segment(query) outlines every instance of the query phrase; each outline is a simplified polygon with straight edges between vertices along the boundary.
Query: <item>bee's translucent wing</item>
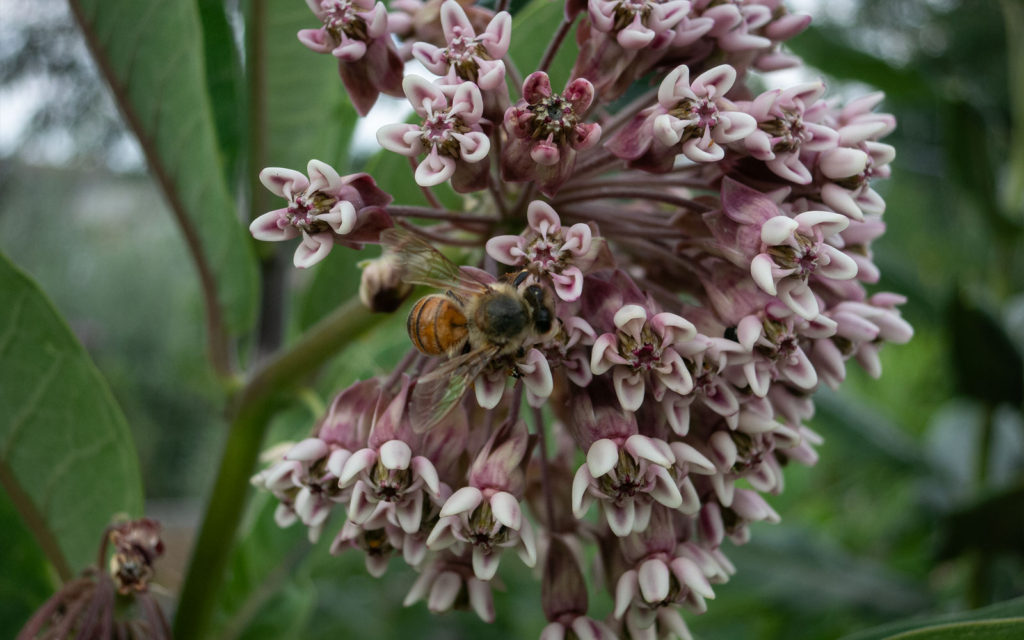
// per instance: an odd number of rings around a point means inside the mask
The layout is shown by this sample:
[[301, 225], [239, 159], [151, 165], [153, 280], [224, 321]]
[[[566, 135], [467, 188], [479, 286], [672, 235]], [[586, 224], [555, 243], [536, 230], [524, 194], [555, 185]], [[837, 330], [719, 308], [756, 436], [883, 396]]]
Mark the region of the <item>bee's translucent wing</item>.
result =
[[457, 356], [443, 363], [428, 374], [420, 378], [413, 389], [409, 407], [411, 425], [415, 432], [421, 433], [430, 429], [446, 417], [459, 402], [479, 375], [499, 352], [500, 347], [488, 345], [462, 355]]
[[403, 272], [403, 280], [409, 283], [423, 285], [441, 289], [451, 289], [471, 295], [483, 293], [489, 290], [488, 285], [473, 278], [459, 269], [459, 267], [421, 237], [403, 228], [395, 227], [383, 231], [380, 236], [381, 244], [399, 256]]

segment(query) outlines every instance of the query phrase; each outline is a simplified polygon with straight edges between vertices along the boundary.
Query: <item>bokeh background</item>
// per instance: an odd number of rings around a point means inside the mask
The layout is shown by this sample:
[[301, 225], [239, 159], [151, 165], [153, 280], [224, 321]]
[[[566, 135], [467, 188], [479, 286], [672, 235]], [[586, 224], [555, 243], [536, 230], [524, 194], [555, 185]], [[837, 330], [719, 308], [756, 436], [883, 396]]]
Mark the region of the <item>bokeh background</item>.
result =
[[[874, 245], [883, 281], [876, 287], [908, 296], [903, 312], [917, 332], [911, 344], [883, 349], [883, 378], [875, 382], [854, 366], [842, 393], [819, 392], [813, 426], [826, 438], [817, 467], [787, 469], [787, 490], [771, 503], [783, 517], [782, 525], [755, 525], [751, 543], [727, 551], [740, 570], [702, 616], [686, 616], [697, 637], [805, 639], [841, 636], [910, 616], [972, 609], [1024, 594], [1024, 421], [1022, 417], [1024, 330], [1024, 5], [1019, 2], [962, 0], [803, 0], [786, 4], [815, 15], [814, 25], [790, 44], [830, 84], [830, 95], [848, 96], [881, 89], [900, 126], [886, 141], [898, 149], [892, 179], [876, 185], [888, 202], [886, 235]], [[170, 540], [160, 579], [172, 592], [177, 586], [225, 435], [219, 387], [204, 357], [201, 297], [184, 243], [81, 40], [65, 4], [59, 0], [0, 0], [0, 249], [47, 291], [105, 375], [131, 424], [145, 480], [148, 513], [163, 520]], [[236, 551], [218, 622], [221, 637], [382, 638], [535, 637], [544, 624], [535, 580], [515, 562], [503, 563], [505, 593], [497, 593], [498, 623], [487, 627], [465, 612], [432, 618], [423, 605], [400, 607], [414, 574], [396, 564], [380, 582], [365, 575], [360, 557], [327, 555], [329, 538], [311, 547], [301, 531], [257, 527]], [[340, 383], [387, 369], [403, 348], [400, 321], [371, 333], [279, 417], [269, 440], [302, 434]], [[337, 250], [320, 269], [329, 276], [291, 273], [286, 299], [288, 334], [295, 335], [356, 290], [355, 258]], [[19, 579], [44, 562], [37, 548], [0, 542], [0, 629], [16, 629], [52, 588], [46, 579]], [[19, 540], [17, 515], [0, 494], [0, 539]], [[259, 497], [250, 506], [249, 521], [269, 520], [271, 508]], [[360, 164], [358, 140], [349, 166]], [[593, 605], [603, 612], [611, 603], [598, 598]]]

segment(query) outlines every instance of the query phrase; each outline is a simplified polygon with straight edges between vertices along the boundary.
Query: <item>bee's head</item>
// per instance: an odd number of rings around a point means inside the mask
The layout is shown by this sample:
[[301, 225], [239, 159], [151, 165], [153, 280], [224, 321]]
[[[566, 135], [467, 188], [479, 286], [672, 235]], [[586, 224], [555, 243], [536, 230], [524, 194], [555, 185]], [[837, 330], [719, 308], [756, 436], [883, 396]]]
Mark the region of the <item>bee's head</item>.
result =
[[530, 309], [534, 328], [541, 335], [546, 334], [551, 331], [555, 318], [554, 301], [549, 290], [538, 284], [530, 284], [523, 289], [522, 294]]

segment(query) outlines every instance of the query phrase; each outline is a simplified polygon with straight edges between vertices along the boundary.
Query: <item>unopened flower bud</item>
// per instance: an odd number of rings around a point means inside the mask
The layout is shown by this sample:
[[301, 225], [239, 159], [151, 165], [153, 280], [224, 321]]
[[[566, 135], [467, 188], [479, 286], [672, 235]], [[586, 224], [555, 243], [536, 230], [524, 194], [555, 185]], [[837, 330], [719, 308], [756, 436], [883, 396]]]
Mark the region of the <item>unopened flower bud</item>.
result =
[[381, 257], [364, 261], [359, 264], [362, 270], [359, 294], [361, 302], [373, 312], [388, 313], [395, 311], [411, 293], [413, 287], [401, 279], [401, 269], [397, 256], [389, 252], [385, 252]]

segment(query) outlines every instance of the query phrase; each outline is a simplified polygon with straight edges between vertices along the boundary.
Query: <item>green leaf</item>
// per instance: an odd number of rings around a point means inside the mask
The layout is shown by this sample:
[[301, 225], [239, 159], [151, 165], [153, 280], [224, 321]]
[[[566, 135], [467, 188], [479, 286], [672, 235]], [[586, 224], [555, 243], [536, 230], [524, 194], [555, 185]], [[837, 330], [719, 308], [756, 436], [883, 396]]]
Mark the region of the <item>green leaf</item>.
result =
[[[265, 12], [263, 28], [257, 40], [249, 39], [249, 60], [261, 62], [252, 68], [263, 73], [259, 80], [265, 88], [265, 119], [258, 132], [265, 137], [267, 166], [286, 167], [304, 172], [309, 159], [319, 159], [331, 165], [342, 173], [346, 171], [348, 146], [357, 121], [357, 115], [347, 99], [338, 72], [338, 61], [332, 56], [315, 53], [300, 43], [296, 35], [300, 29], [321, 26], [305, 2], [250, 2], [248, 24], [254, 25], [254, 12], [261, 9]], [[251, 169], [257, 173], [264, 166], [256, 166]]]
[[196, 0], [202, 27], [206, 84], [212, 106], [219, 149], [223, 159], [225, 180], [230, 184], [235, 184], [240, 167], [243, 134], [244, 90], [241, 62], [230, 23], [225, 0]]
[[979, 639], [1020, 638], [1024, 627], [1024, 597], [998, 603], [976, 610], [932, 616], [917, 616], [845, 636], [841, 640], [880, 640], [886, 638], [912, 638], [919, 640], [926, 638], [971, 638]]
[[958, 623], [929, 627], [906, 632], [891, 636], [888, 640], [1018, 640], [1024, 632], [1024, 618], [1013, 618], [1009, 619]]
[[947, 315], [952, 345], [952, 365], [957, 390], [961, 393], [991, 404], [1007, 403], [1019, 407], [1024, 399], [1024, 359], [1000, 323], [984, 309], [974, 305], [958, 292], [950, 304]]
[[871, 85], [884, 91], [889, 99], [914, 104], [932, 104], [934, 94], [933, 87], [928, 78], [912, 67], [902, 68], [894, 66], [883, 60], [851, 46], [841, 28], [829, 26], [812, 26], [786, 44], [808, 64], [836, 78], [853, 80]]
[[943, 538], [938, 555], [940, 559], [951, 558], [973, 549], [989, 553], [1008, 551], [1024, 555], [1024, 484], [987, 496], [946, 516], [941, 527]]
[[850, 554], [821, 535], [789, 526], [769, 528], [758, 527], [749, 543], [726, 549], [727, 556], [740, 570], [723, 589], [753, 591], [761, 601], [766, 599], [795, 611], [814, 612], [859, 609], [887, 615], [904, 615], [919, 610], [929, 603], [922, 588], [870, 559]]
[[0, 528], [3, 532], [4, 553], [0, 554], [0, 629], [12, 630], [21, 627], [38, 607], [56, 590], [49, 572], [47, 559], [33, 537], [32, 533], [25, 525], [6, 492], [0, 491]]
[[[513, 17], [512, 38], [509, 55], [524, 78], [536, 70], [548, 44], [564, 19], [564, 4], [547, 0], [534, 0]], [[575, 38], [575, 25], [563, 42], [559, 50], [547, 71], [554, 91], [560, 92], [567, 82], [578, 51]], [[513, 100], [522, 87], [513, 87]]]
[[844, 440], [842, 444], [850, 450], [858, 452], [858, 459], [863, 460], [867, 457], [888, 463], [895, 467], [904, 468], [923, 467], [923, 461], [919, 446], [896, 425], [865, 404], [841, 393], [822, 387], [815, 391], [816, 423], [829, 426], [829, 432], [839, 436]]
[[358, 293], [361, 275], [361, 271], [357, 264], [362, 260], [380, 255], [378, 250], [360, 251], [345, 247], [336, 247], [316, 268], [313, 278], [303, 295], [299, 312], [299, 329], [305, 330], [327, 315], [334, 309]]
[[158, 2], [71, 0], [70, 4], [91, 51], [130, 127], [136, 133], [152, 174], [163, 191], [184, 234], [206, 290], [213, 297], [225, 325], [238, 333], [250, 327], [256, 310], [257, 290], [256, 264], [248, 235], [236, 216], [236, 210], [224, 176], [204, 70], [202, 38], [196, 4], [190, 0], [166, 0]]
[[0, 256], [0, 347], [0, 475], [0, 482], [62, 578], [68, 579], [94, 561], [102, 533], [115, 514], [141, 515], [143, 494], [139, 466], [128, 425], [99, 372], [47, 298], [33, 282], [4, 257]]

